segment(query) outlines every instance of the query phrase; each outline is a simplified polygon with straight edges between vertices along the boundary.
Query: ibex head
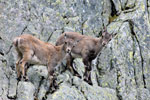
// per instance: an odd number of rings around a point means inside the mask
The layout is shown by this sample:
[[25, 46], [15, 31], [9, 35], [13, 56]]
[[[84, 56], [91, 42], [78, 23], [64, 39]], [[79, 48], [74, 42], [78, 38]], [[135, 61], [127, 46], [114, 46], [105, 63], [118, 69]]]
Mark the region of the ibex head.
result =
[[65, 50], [67, 53], [71, 53], [72, 49], [76, 46], [79, 41], [74, 41], [73, 39], [67, 38], [67, 37], [66, 33], [64, 36], [65, 40], [64, 45]]
[[104, 45], [108, 44], [108, 42], [112, 39], [113, 35], [108, 33], [105, 27], [104, 30], [102, 34], [102, 45]]

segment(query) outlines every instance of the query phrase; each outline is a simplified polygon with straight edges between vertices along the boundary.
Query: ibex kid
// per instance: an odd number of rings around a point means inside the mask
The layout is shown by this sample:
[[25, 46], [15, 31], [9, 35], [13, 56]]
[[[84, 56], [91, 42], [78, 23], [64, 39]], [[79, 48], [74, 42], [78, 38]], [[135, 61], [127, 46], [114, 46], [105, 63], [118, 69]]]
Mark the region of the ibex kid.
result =
[[78, 43], [76, 43], [76, 44], [72, 49], [70, 55], [70, 60], [68, 59], [67, 63], [72, 65], [67, 65], [67, 66], [71, 67], [69, 66], [72, 66], [73, 68], [72, 63], [75, 57], [76, 58], [82, 58], [83, 60], [83, 62], [85, 66], [84, 80], [87, 81], [88, 81], [89, 84], [92, 84], [91, 81], [90, 77], [91, 65], [92, 60], [94, 60], [98, 54], [107, 43], [112, 39], [112, 35], [107, 33], [106, 31], [104, 32], [103, 32], [101, 37], [99, 38], [94, 38], [89, 36], [78, 34], [80, 33], [70, 32], [66, 32], [61, 35], [58, 39], [56, 43], [57, 46], [63, 44], [65, 40], [64, 36], [66, 35], [64, 34], [67, 34], [67, 38], [74, 40], [74, 41], [78, 41]]
[[13, 45], [14, 45], [18, 54], [18, 59], [16, 63], [16, 67], [18, 79], [21, 76], [20, 71], [22, 72], [22, 76], [25, 77], [25, 64], [29, 63], [30, 64], [38, 64], [47, 66], [48, 70], [49, 78], [51, 77], [52, 79], [50, 79], [50, 85], [52, 85], [54, 71], [55, 66], [60, 62], [61, 62], [65, 55], [71, 51], [72, 45], [70, 40], [68, 41], [66, 40], [62, 45], [56, 46], [52, 45], [54, 44], [44, 42], [33, 36], [28, 34], [24, 34], [20, 36], [15, 38], [13, 41]]

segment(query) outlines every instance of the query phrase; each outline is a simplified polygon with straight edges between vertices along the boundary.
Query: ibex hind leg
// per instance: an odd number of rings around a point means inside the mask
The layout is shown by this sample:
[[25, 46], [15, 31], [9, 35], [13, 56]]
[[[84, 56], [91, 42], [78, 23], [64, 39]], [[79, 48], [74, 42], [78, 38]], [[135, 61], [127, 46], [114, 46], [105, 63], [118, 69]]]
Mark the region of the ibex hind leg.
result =
[[17, 76], [17, 80], [20, 81], [21, 77], [20, 69], [19, 62], [18, 60], [16, 63], [16, 66]]
[[22, 58], [22, 56], [20, 52], [18, 55], [18, 58], [16, 62], [16, 68], [17, 76], [17, 80], [20, 80], [21, 79], [21, 75], [20, 70], [21, 72], [20, 67], [20, 62]]
[[25, 74], [26, 78], [25, 76], [25, 81], [28, 81], [29, 79], [27, 76], [27, 72], [29, 67], [34, 65], [35, 64], [26, 63], [25, 66]]
[[25, 74], [26, 70], [25, 72], [25, 66], [28, 61], [32, 58], [32, 52], [30, 51], [26, 52], [24, 52], [23, 55], [23, 57], [21, 61], [20, 60], [20, 64], [22, 75], [22, 80], [26, 80], [27, 79], [26, 76], [26, 72]]

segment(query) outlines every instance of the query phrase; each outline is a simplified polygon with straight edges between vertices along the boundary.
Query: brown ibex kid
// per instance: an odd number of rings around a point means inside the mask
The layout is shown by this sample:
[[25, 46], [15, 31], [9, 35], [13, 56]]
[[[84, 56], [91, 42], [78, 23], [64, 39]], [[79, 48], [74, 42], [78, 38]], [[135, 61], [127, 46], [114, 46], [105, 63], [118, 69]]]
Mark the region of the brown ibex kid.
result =
[[53, 80], [54, 69], [57, 64], [62, 61], [66, 54], [70, 52], [72, 47], [71, 41], [66, 41], [59, 46], [54, 46], [53, 44], [44, 42], [33, 36], [28, 34], [24, 34], [20, 36], [15, 38], [13, 41], [13, 45], [14, 45], [18, 54], [18, 59], [16, 63], [16, 67], [18, 79], [21, 76], [20, 71], [22, 72], [22, 76], [25, 77], [25, 65], [26, 63], [33, 64], [38, 64], [47, 66], [48, 70], [49, 79], [50, 77], [53, 79], [50, 79], [50, 86]]
[[107, 33], [106, 31], [104, 32], [103, 32], [101, 37], [99, 38], [94, 38], [89, 36], [78, 34], [80, 33], [70, 32], [66, 32], [61, 35], [58, 39], [56, 43], [57, 46], [63, 44], [65, 40], [64, 35], [65, 37], [65, 34], [68, 36], [66, 37], [75, 41], [78, 41], [78, 43], [76, 43], [76, 44], [72, 49], [70, 55], [70, 60], [68, 59], [67, 63], [72, 65], [68, 65], [66, 66], [70, 66], [68, 67], [72, 66], [73, 68], [72, 63], [75, 57], [76, 58], [82, 58], [83, 60], [83, 62], [85, 66], [84, 80], [89, 82], [89, 84], [92, 84], [91, 81], [90, 77], [91, 65], [92, 60], [94, 60], [98, 54], [107, 43], [112, 39], [112, 35]]

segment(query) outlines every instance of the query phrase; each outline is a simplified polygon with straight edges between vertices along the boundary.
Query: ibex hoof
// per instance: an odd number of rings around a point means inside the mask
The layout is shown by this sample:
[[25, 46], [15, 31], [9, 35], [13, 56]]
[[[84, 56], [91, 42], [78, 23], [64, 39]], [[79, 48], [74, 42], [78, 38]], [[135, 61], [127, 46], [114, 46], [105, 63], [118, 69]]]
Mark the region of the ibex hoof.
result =
[[78, 77], [81, 79], [82, 78], [81, 75], [77, 74], [74, 75]]
[[89, 85], [93, 85], [91, 80], [89, 80], [86, 78], [84, 78], [84, 81], [88, 83]]
[[25, 77], [25, 81], [28, 81], [30, 79], [26, 78]]
[[84, 74], [83, 79], [84, 80], [88, 80], [86, 76]]
[[54, 93], [56, 90], [53, 86], [51, 89], [51, 93]]
[[90, 85], [93, 85], [91, 81], [88, 81], [89, 86]]
[[48, 97], [43, 97], [42, 100], [46, 100], [47, 98]]
[[54, 84], [55, 85], [53, 85], [55, 89], [58, 89], [58, 85], [59, 86], [55, 81]]
[[23, 76], [24, 81], [28, 81], [29, 80], [27, 76]]
[[21, 81], [28, 81], [28, 78], [26, 76], [22, 76], [21, 79]]
[[19, 77], [15, 78], [18, 80], [16, 81], [21, 81], [21, 78]]

